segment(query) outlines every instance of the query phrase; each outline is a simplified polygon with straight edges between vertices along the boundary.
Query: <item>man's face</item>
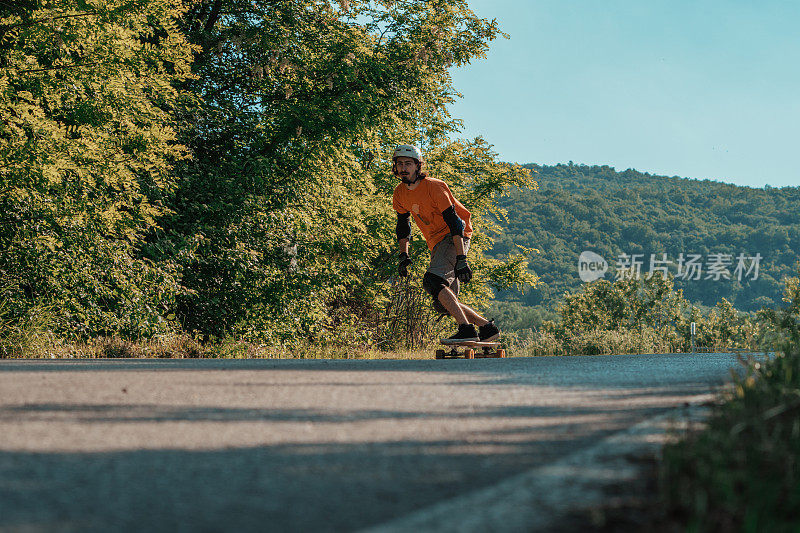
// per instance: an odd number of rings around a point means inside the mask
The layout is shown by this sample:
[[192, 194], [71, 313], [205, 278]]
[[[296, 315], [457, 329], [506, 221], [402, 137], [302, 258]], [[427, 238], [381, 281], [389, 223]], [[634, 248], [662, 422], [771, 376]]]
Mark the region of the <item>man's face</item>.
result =
[[401, 156], [396, 158], [395, 163], [395, 170], [397, 175], [404, 181], [414, 181], [415, 175], [417, 171], [417, 162], [415, 159], [408, 157]]

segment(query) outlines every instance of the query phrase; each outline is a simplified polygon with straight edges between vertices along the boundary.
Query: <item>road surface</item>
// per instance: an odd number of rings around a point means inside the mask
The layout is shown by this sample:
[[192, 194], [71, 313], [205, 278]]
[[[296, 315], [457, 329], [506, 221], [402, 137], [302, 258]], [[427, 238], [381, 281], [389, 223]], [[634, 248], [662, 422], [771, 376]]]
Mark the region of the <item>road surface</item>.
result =
[[497, 486], [518, 498], [517, 508], [557, 500], [581, 500], [581, 495], [557, 492], [576, 485], [552, 473], [553, 468], [571, 464], [572, 471], [589, 471], [598, 461], [599, 442], [607, 454], [618, 438], [681, 406], [710, 399], [710, 394], [730, 379], [730, 370], [739, 366], [734, 356], [721, 354], [515, 358], [487, 360], [111, 360], [0, 361], [0, 531], [350, 531], [368, 528], [385, 531], [415, 528], [443, 530], [442, 517], [452, 517], [453, 529], [470, 529], [459, 520], [471, 520], [472, 513], [493, 511], [471, 529], [518, 530], [532, 525], [502, 519], [512, 513], [493, 500], [509, 500]]

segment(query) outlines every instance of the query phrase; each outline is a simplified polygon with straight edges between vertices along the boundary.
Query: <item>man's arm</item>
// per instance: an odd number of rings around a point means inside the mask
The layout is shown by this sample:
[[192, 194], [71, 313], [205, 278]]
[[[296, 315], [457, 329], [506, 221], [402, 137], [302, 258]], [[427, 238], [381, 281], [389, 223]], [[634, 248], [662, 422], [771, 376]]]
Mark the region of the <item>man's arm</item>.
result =
[[450, 205], [442, 214], [443, 218], [450, 229], [456, 251], [456, 256], [455, 273], [459, 280], [465, 283], [470, 281], [472, 277], [472, 271], [467, 262], [463, 237], [463, 232], [465, 225], [464, 221], [456, 214], [454, 206]]
[[404, 277], [408, 275], [408, 268], [412, 263], [409, 254], [409, 239], [411, 231], [410, 220], [410, 213], [397, 213], [397, 220], [396, 235], [398, 239], [398, 245], [400, 250], [399, 257], [398, 273]]
[[452, 236], [457, 255], [465, 255], [463, 236], [459, 235], [454, 235]]
[[411, 233], [410, 213], [399, 213], [398, 211], [397, 215], [396, 230], [396, 234], [398, 241], [406, 240], [406, 244], [407, 243]]
[[454, 235], [453, 240], [456, 250], [456, 254], [455, 273], [459, 280], [464, 283], [469, 282], [472, 278], [472, 271], [466, 260], [466, 254], [465, 254], [463, 237], [459, 235]]
[[465, 223], [457, 214], [454, 207], [452, 205], [442, 212], [442, 216], [449, 228], [456, 249], [457, 255], [465, 255], [463, 239], [463, 231], [465, 227]]
[[[409, 251], [409, 239], [407, 238], [403, 238], [398, 241], [398, 243], [400, 254], [404, 254], [408, 255]], [[463, 243], [462, 246], [463, 248]]]

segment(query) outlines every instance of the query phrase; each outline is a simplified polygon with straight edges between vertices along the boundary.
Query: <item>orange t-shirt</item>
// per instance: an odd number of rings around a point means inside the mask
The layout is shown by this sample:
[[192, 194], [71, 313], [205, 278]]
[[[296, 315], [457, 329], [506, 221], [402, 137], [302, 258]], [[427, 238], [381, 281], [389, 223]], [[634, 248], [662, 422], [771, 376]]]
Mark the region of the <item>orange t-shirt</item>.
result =
[[470, 238], [473, 231], [470, 220], [471, 214], [453, 195], [446, 183], [440, 180], [428, 177], [421, 180], [414, 190], [409, 190], [404, 183], [398, 184], [394, 191], [393, 198], [393, 209], [400, 214], [410, 213], [421, 231], [430, 250], [444, 238], [450, 235], [450, 229], [444, 220], [441, 213], [453, 205], [457, 215], [464, 221], [465, 227], [463, 232], [464, 238]]

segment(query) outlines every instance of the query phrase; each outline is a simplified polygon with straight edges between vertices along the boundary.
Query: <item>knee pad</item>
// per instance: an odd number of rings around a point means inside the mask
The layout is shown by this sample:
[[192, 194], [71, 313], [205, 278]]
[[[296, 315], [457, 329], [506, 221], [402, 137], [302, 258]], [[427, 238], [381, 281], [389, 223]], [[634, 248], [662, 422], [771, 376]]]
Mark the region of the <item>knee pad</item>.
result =
[[448, 287], [446, 280], [437, 275], [427, 272], [426, 271], [422, 281], [423, 288], [433, 297], [434, 301], [438, 302], [438, 295], [444, 288]]

